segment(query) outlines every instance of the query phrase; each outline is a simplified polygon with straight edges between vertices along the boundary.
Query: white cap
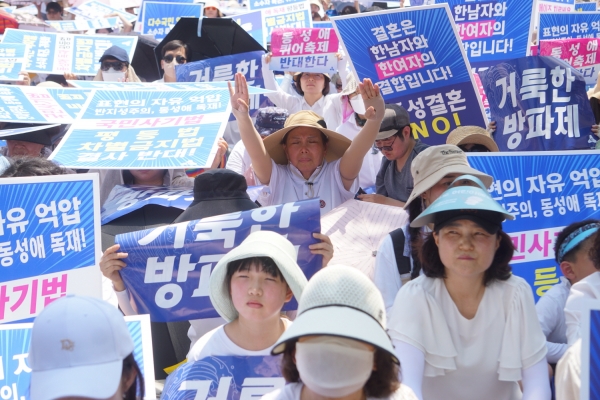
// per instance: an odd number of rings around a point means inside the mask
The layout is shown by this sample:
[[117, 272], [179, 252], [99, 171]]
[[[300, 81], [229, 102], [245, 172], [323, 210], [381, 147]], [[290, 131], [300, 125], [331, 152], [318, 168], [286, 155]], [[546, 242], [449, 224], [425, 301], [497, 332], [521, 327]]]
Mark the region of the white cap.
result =
[[88, 297], [70, 295], [55, 301], [43, 310], [35, 320], [33, 325], [29, 358], [31, 370], [31, 400], [50, 400], [63, 397], [76, 396], [94, 398], [109, 398], [117, 392], [121, 380], [123, 360], [134, 351], [134, 345], [123, 316], [115, 307], [101, 300]]

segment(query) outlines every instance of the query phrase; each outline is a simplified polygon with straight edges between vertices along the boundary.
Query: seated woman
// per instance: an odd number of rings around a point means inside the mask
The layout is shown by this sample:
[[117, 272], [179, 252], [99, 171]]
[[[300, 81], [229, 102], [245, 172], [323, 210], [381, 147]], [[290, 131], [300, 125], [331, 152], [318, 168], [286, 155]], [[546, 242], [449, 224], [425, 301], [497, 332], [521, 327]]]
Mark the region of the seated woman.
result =
[[[503, 400], [530, 399], [550, 399], [550, 391], [546, 358], [546, 340], [536, 316], [531, 288], [526, 281], [513, 275], [509, 265], [514, 249], [511, 239], [502, 229], [502, 220], [515, 218], [493, 200], [479, 179], [465, 174], [455, 181], [471, 179], [481, 187], [452, 187], [445, 192], [410, 225], [417, 228], [430, 223], [433, 231], [421, 247], [420, 256], [424, 275], [408, 283], [398, 292], [389, 321], [389, 332], [402, 366], [404, 382], [411, 387], [420, 399]], [[522, 384], [523, 393], [519, 387], [519, 380]]]
[[351, 141], [336, 133], [327, 129], [322, 117], [310, 111], [302, 111], [292, 115], [287, 119], [283, 129], [272, 134], [263, 141], [254, 127], [248, 112], [249, 97], [247, 84], [244, 76], [238, 72], [235, 77], [235, 91], [229, 86], [231, 97], [232, 111], [238, 122], [241, 137], [251, 159], [255, 176], [260, 183], [266, 186], [258, 200], [263, 205], [272, 205], [318, 197], [321, 201], [321, 212], [325, 213], [353, 197], [359, 186], [357, 178], [361, 168], [363, 159], [372, 146], [384, 115], [385, 105], [377, 85], [373, 85], [368, 78], [359, 87], [366, 108], [365, 115], [367, 121], [359, 134]]
[[386, 317], [383, 301], [377, 289], [365, 274], [353, 268], [335, 264], [317, 272], [306, 285], [299, 302], [298, 317], [279, 339], [272, 351], [274, 355], [283, 353], [282, 372], [288, 384], [283, 388], [263, 396], [263, 400], [305, 400], [326, 399], [355, 400], [374, 399], [417, 400], [410, 387], [400, 384], [398, 360], [386, 331]]

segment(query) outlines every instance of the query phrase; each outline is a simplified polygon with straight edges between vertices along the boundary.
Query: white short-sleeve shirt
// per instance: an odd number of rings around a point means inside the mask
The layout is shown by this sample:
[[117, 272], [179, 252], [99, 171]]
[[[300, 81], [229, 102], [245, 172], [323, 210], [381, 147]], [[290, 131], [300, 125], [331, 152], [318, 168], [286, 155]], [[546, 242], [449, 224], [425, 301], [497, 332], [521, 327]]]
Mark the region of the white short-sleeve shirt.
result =
[[[302, 389], [304, 385], [301, 383], [289, 383], [281, 389], [276, 390], [263, 396], [260, 400], [300, 400]], [[386, 398], [367, 398], [367, 400], [418, 400], [413, 391], [407, 385], [401, 385], [399, 389], [395, 391], [392, 395]]]
[[590, 299], [600, 299], [600, 271], [593, 273], [580, 281], [572, 285], [564, 310], [567, 329], [567, 341], [570, 346], [580, 338], [580, 331], [582, 319], [582, 313], [585, 308], [585, 303]]
[[567, 333], [564, 310], [571, 285], [565, 277], [561, 277], [561, 282], [555, 285], [542, 296], [536, 305], [537, 316], [543, 331], [547, 339], [548, 354], [547, 357], [549, 363], [557, 363], [567, 349]]
[[531, 287], [521, 278], [512, 275], [507, 281], [494, 281], [487, 286], [475, 317], [469, 320], [462, 316], [447, 290], [443, 279], [421, 276], [403, 286], [398, 293], [389, 322], [389, 336], [396, 341], [402, 341], [424, 352], [425, 358], [423, 385], [423, 399], [450, 399], [473, 400], [487, 399], [502, 400], [516, 400], [521, 398], [521, 392], [517, 382], [522, 379], [522, 371], [545, 359], [547, 350], [545, 337], [537, 320]]

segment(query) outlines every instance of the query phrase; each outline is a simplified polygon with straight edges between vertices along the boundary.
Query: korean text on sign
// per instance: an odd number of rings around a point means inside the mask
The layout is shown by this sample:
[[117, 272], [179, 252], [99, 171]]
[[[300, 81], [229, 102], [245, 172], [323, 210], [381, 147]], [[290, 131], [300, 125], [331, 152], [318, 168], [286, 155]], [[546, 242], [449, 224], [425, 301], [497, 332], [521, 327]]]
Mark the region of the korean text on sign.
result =
[[284, 28], [280, 29], [275, 29], [272, 34], [271, 45], [272, 56], [270, 65], [270, 69], [282, 71], [311, 71], [329, 73], [334, 73], [337, 69], [337, 59], [335, 54], [338, 50], [339, 42], [333, 29], [300, 28], [296, 29], [290, 28]]

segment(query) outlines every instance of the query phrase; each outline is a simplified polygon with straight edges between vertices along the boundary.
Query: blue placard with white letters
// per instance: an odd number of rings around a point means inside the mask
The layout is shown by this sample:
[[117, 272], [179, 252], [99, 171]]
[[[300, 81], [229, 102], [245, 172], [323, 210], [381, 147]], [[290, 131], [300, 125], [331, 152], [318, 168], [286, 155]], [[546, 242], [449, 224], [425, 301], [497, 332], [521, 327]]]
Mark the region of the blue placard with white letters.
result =
[[242, 14], [232, 16], [232, 19], [254, 38], [255, 40], [265, 48], [267, 48], [267, 39], [266, 30], [262, 23], [263, 19], [262, 15], [262, 11], [258, 10]]
[[110, 6], [98, 0], [93, 0], [69, 8], [65, 8], [65, 10], [71, 13], [91, 20], [105, 17], [105, 16], [113, 13], [117, 13], [123, 16], [127, 21], [132, 22], [137, 20], [137, 16], [116, 8]]
[[600, 219], [600, 151], [589, 150], [573, 152], [521, 152], [499, 153], [467, 153], [469, 165], [494, 177], [494, 182], [489, 191], [492, 197], [514, 216], [516, 220], [507, 220], [503, 222], [503, 229], [511, 238], [516, 250], [510, 264], [516, 276], [524, 277], [531, 286], [536, 300], [555, 284], [559, 283], [561, 272], [554, 259], [554, 245], [557, 235], [569, 224], [587, 219]]
[[[21, 324], [10, 324], [0, 325], [0, 347], [2, 351], [0, 358], [0, 392], [8, 399], [30, 400], [31, 365], [28, 358], [30, 346], [33, 323], [23, 323]], [[144, 377], [146, 393], [154, 393], [155, 389], [154, 374], [154, 366], [149, 317], [144, 315], [128, 316], [124, 317], [134, 344], [133, 355]]]
[[189, 362], [178, 367], [167, 379], [161, 396], [162, 400], [207, 400], [211, 398], [218, 398], [222, 400], [238, 400], [258, 398], [275, 390], [283, 388], [286, 382], [281, 373], [281, 356], [220, 356], [218, 357], [209, 357], [193, 362]]
[[19, 79], [19, 72], [24, 71], [27, 59], [27, 47], [25, 44], [11, 43], [0, 43], [0, 80], [13, 81]]
[[564, 12], [562, 13], [540, 13], [539, 18], [538, 40], [557, 39], [584, 38], [600, 38], [600, 12]]
[[409, 112], [414, 136], [429, 144], [445, 144], [447, 134], [458, 125], [486, 126], [486, 118], [469, 64], [451, 19], [450, 9], [444, 4], [338, 17], [332, 20], [337, 34], [350, 58], [352, 67], [359, 79], [369, 78], [378, 85], [386, 103], [399, 103]]
[[109, 18], [99, 18], [91, 20], [75, 20], [47, 21], [46, 22], [55, 29], [62, 32], [83, 31], [101, 29], [106, 28], [110, 28], [118, 26], [120, 19], [117, 17], [111, 17]]
[[1, 43], [24, 43], [28, 45], [28, 57], [26, 68], [28, 72], [51, 74], [62, 74], [66, 72], [71, 72], [77, 75], [95, 76], [99, 70], [100, 66], [99, 59], [107, 49], [114, 45], [124, 48], [131, 60], [137, 43], [137, 36], [89, 35], [77, 35], [65, 33], [59, 33], [35, 31], [27, 31], [19, 29], [6, 29]]
[[[127, 252], [129, 256], [124, 260], [128, 266], [121, 271], [121, 275], [141, 314], [150, 314], [152, 320], [163, 322], [218, 317], [209, 298], [209, 280], [212, 269], [223, 256], [240, 244], [253, 231], [259, 229], [272, 231], [285, 235], [298, 249], [297, 262], [308, 278], [321, 268], [322, 258], [311, 254], [308, 245], [318, 242], [311, 235], [320, 231], [320, 204], [319, 198], [235, 213], [120, 235], [114, 241], [120, 245], [120, 251]], [[297, 304], [293, 299], [283, 309], [296, 309]]]
[[586, 93], [584, 76], [564, 61], [553, 57], [525, 57], [505, 62], [480, 73], [480, 77], [488, 100], [492, 119], [497, 124], [494, 138], [501, 151], [560, 150], [568, 150], [593, 148], [596, 140], [591, 131], [591, 127], [595, 122], [589, 101]]
[[83, 174], [20, 178], [17, 183], [10, 179], [0, 180], [0, 265], [3, 272], [0, 285], [0, 322], [21, 321], [36, 315], [53, 300], [69, 293], [86, 293], [92, 296], [100, 296], [100, 280], [95, 269], [98, 264], [100, 222], [97, 175]]
[[163, 2], [145, 1], [143, 5], [142, 15], [143, 27], [143, 34], [152, 34], [158, 41], [165, 38], [181, 17], [187, 17], [200, 18], [203, 14], [203, 5], [183, 2]]
[[597, 10], [596, 7], [596, 2], [591, 2], [587, 3], [576, 3], [575, 5], [575, 9], [576, 11], [585, 12], [594, 12]]

